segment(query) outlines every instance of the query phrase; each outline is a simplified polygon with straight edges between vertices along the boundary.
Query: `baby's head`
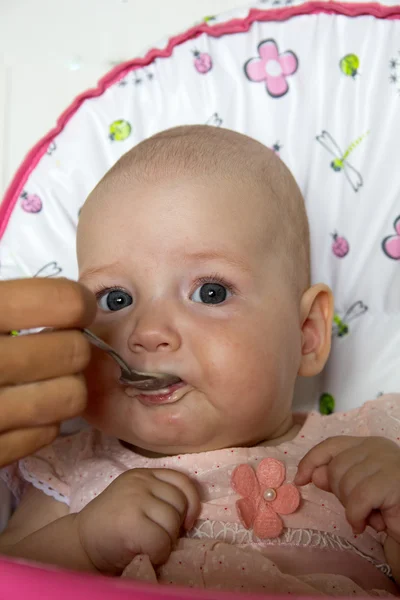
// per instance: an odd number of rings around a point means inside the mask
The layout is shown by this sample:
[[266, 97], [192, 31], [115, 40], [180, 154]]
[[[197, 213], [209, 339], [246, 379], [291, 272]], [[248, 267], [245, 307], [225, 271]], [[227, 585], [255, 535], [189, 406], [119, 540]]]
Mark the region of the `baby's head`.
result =
[[195, 452], [235, 446], [248, 446], [282, 437], [292, 428], [291, 404], [297, 375], [313, 376], [322, 370], [329, 352], [332, 311], [331, 291], [323, 285], [310, 286], [309, 230], [303, 199], [293, 177], [278, 156], [258, 142], [236, 132], [207, 126], [185, 126], [162, 132], [137, 145], [119, 160], [90, 195], [81, 213], [77, 246], [81, 282], [97, 294], [99, 308], [94, 330], [114, 347], [133, 368], [141, 371], [170, 373], [181, 377], [182, 385], [159, 398], [120, 385], [118, 368], [106, 355], [95, 351], [87, 375], [89, 394], [88, 420], [100, 429], [146, 451], [164, 454]]

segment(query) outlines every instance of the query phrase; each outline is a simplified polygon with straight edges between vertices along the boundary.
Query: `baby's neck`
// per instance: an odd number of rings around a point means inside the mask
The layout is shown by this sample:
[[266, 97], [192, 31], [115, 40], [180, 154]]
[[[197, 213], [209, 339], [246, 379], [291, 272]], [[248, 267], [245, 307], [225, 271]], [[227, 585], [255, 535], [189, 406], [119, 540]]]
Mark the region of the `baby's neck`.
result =
[[282, 435], [273, 439], [269, 439], [257, 445], [264, 446], [276, 446], [281, 444], [285, 442], [293, 440], [298, 434], [302, 427], [301, 423], [294, 423], [288, 431]]

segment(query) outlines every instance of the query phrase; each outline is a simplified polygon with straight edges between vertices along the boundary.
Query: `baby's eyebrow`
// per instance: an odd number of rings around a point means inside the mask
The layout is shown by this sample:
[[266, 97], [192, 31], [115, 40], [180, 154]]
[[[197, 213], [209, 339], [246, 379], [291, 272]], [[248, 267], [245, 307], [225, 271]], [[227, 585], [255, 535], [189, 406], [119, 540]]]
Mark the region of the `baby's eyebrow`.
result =
[[121, 269], [121, 263], [117, 261], [117, 262], [110, 264], [94, 268], [89, 268], [80, 273], [79, 279], [83, 279], [81, 278], [89, 279], [98, 275], [110, 274], [111, 275], [115, 274], [116, 269]]
[[[231, 256], [227, 253], [222, 251], [207, 250], [193, 253], [185, 253], [179, 254], [178, 260], [182, 262], [200, 262], [213, 261], [217, 260], [223, 262], [248, 274], [252, 274], [252, 270], [249, 264], [238, 256]], [[99, 275], [109, 275], [113, 276], [117, 272], [121, 272], [122, 265], [118, 260], [116, 262], [98, 267], [88, 268], [81, 272], [79, 278], [87, 280], [88, 279], [94, 278]]]
[[182, 260], [193, 262], [198, 261], [202, 261], [219, 260], [224, 262], [247, 273], [252, 273], [252, 270], [249, 264], [240, 257], [238, 256], [232, 256], [225, 252], [214, 251], [212, 250], [205, 251], [201, 251], [193, 253], [185, 253]]

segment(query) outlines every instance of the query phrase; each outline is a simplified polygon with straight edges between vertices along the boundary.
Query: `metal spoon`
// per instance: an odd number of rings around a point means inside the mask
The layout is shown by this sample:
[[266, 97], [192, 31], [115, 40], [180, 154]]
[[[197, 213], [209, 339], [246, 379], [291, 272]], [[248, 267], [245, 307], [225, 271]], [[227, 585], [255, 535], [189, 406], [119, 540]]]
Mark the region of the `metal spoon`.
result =
[[179, 377], [173, 375], [157, 373], [145, 373], [133, 370], [117, 352], [110, 346], [87, 329], [83, 329], [82, 331], [90, 342], [95, 346], [109, 354], [121, 368], [121, 373], [120, 382], [125, 385], [134, 387], [141, 390], [151, 391], [165, 388], [181, 381]]

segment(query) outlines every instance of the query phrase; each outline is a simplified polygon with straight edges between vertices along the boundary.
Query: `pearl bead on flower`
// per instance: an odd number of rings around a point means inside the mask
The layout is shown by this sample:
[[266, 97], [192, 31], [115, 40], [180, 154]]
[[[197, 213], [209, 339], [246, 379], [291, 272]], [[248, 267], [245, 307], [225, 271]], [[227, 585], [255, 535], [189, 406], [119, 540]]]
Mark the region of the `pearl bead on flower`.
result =
[[276, 496], [276, 492], [275, 489], [271, 488], [267, 488], [264, 492], [264, 499], [267, 501], [271, 501], [275, 500]]

